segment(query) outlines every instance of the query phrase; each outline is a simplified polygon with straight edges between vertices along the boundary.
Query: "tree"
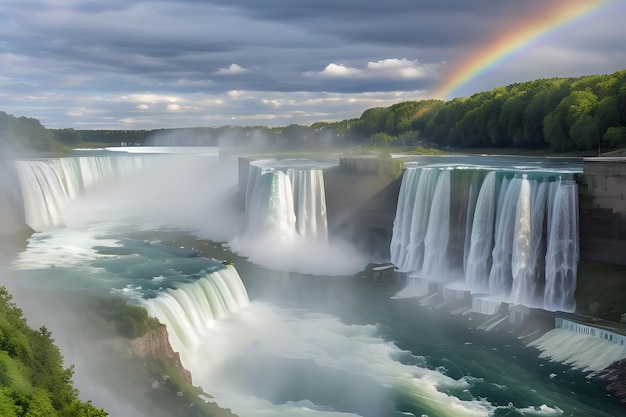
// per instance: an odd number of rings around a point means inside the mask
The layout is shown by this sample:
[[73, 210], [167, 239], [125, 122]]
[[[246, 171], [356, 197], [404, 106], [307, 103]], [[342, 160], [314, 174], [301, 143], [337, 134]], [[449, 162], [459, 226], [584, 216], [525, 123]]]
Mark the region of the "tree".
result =
[[626, 126], [621, 126], [617, 127], [613, 126], [608, 128], [604, 134], [602, 138], [604, 143], [605, 143], [612, 147], [626, 146]]
[[27, 411], [23, 417], [52, 417], [59, 416], [55, 409], [52, 405], [49, 397], [45, 390], [39, 389], [33, 394]]

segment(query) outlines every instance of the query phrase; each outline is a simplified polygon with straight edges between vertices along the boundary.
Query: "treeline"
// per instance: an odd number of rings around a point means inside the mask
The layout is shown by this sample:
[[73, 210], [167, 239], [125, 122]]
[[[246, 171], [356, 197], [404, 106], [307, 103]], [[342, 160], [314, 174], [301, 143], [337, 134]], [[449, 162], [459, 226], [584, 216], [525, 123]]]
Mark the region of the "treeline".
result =
[[552, 78], [514, 84], [450, 101], [431, 100], [404, 102], [390, 107], [367, 109], [359, 119], [352, 122], [353, 131], [375, 145], [414, 145], [418, 143], [432, 143], [442, 147], [548, 148], [556, 152], [625, 147], [626, 143], [626, 69], [607, 75], [598, 75], [575, 78]]
[[428, 100], [403, 102], [389, 107], [368, 109], [358, 118], [333, 122], [321, 122], [306, 126], [293, 124], [285, 127], [275, 128], [260, 126], [241, 127], [235, 126], [145, 130], [99, 130], [45, 129], [36, 119], [18, 118], [0, 112], [0, 144], [10, 144], [14, 147], [46, 152], [65, 149], [83, 145], [105, 144], [114, 145], [184, 145], [218, 146], [238, 148], [271, 147], [290, 148], [335, 146], [339, 145], [413, 146], [417, 145], [462, 148], [490, 147], [497, 148], [548, 149], [554, 152], [602, 150], [626, 147], [626, 69], [607, 75], [596, 75], [573, 78], [550, 78], [515, 84], [448, 101]]
[[21, 310], [15, 306], [10, 295], [4, 287], [0, 287], [0, 416], [8, 417], [104, 417], [109, 415], [104, 411], [96, 408], [89, 402], [81, 402], [78, 397], [78, 392], [72, 385], [73, 367], [64, 368], [62, 355], [55, 345], [50, 332], [44, 327], [34, 331], [28, 326]]
[[10, 115], [5, 112], [0, 112], [0, 156], [7, 153], [14, 154], [23, 154], [29, 151], [48, 152], [62, 152], [65, 150], [63, 145], [58, 141], [53, 131], [45, 128], [38, 119], [23, 117], [17, 117]]

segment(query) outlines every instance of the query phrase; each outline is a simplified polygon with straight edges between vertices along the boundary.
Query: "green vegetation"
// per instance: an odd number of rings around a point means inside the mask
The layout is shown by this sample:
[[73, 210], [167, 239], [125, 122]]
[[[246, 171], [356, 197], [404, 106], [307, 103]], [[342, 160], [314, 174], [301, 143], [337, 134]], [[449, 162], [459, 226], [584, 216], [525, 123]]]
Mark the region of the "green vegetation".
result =
[[548, 149], [554, 152], [583, 151], [597, 151], [599, 147], [607, 150], [626, 146], [626, 69], [609, 75], [597, 75], [574, 78], [554, 78], [514, 84], [450, 101], [429, 100], [400, 103], [387, 108], [373, 108], [364, 112], [360, 119], [352, 122], [353, 129], [374, 144], [387, 144], [393, 146], [408, 146], [422, 143], [434, 143], [441, 147], [475, 148], [480, 147]]
[[24, 154], [31, 152], [63, 153], [69, 150], [58, 141], [52, 131], [45, 128], [37, 119], [22, 117], [15, 117], [4, 112], [0, 112], [0, 155], [5, 153]]
[[103, 130], [45, 129], [37, 120], [0, 113], [0, 136], [2, 143], [18, 150], [31, 150], [41, 152], [62, 152], [70, 148], [121, 144], [196, 145], [213, 146], [219, 144], [227, 148], [270, 147], [284, 149], [321, 148], [353, 145], [379, 147], [396, 147], [409, 150], [417, 146], [427, 148], [494, 148], [512, 150], [526, 149], [554, 152], [580, 151], [589, 154], [626, 147], [626, 69], [607, 75], [593, 75], [574, 78], [552, 78], [514, 84], [447, 101], [437, 100], [407, 101], [384, 108], [370, 108], [358, 118], [333, 122], [318, 122], [309, 126], [291, 125], [279, 128], [256, 126], [241, 127], [235, 126], [145, 130]]
[[90, 402], [81, 402], [78, 398], [78, 392], [72, 385], [73, 368], [63, 368], [63, 359], [48, 330], [44, 326], [36, 331], [28, 326], [20, 309], [15, 306], [10, 295], [4, 287], [0, 287], [0, 415], [7, 417], [34, 417], [38, 416], [55, 417], [96, 417], [107, 416], [107, 413], [94, 407]]
[[[129, 400], [139, 409], [151, 412], [157, 417], [169, 416], [188, 417], [235, 417], [230, 410], [222, 409], [214, 403], [208, 403], [200, 396], [211, 397], [192, 384], [190, 375], [182, 367], [177, 354], [171, 349], [165, 328], [158, 320], [149, 316], [145, 308], [127, 304], [127, 299], [113, 295], [99, 296], [84, 294], [72, 294], [71, 299], [72, 311], [81, 311], [81, 336], [90, 340], [92, 348], [91, 352], [101, 365], [94, 366], [90, 371], [94, 373], [94, 379], [107, 386], [117, 398]], [[114, 385], [110, 386], [110, 381], [115, 381]]]
[[128, 305], [125, 299], [118, 297], [98, 297], [88, 304], [92, 310], [92, 312], [107, 322], [107, 327], [112, 327], [110, 330], [111, 334], [121, 335], [130, 339], [143, 336], [149, 331], [160, 325], [157, 319], [148, 316], [146, 309], [138, 306]]

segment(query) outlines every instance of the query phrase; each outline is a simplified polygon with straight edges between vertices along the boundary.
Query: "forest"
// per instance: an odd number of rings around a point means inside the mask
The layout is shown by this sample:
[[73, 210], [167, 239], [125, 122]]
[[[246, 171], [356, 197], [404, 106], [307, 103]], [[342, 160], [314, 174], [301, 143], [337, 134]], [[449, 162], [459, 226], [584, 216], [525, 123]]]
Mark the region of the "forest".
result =
[[35, 330], [31, 329], [24, 318], [21, 310], [12, 301], [12, 297], [4, 287], [0, 287], [0, 416], [8, 417], [104, 417], [109, 415], [104, 411], [96, 408], [89, 402], [81, 402], [78, 397], [78, 392], [73, 386], [72, 379], [73, 367], [64, 368], [63, 358], [55, 344], [51, 334], [45, 327]]
[[406, 101], [387, 107], [367, 109], [359, 118], [330, 122], [318, 122], [309, 126], [293, 125], [277, 128], [258, 126], [233, 126], [143, 130], [97, 130], [47, 129], [36, 119], [12, 116], [0, 111], [0, 145], [3, 149], [60, 152], [82, 144], [135, 145], [194, 145], [234, 147], [269, 146], [284, 148], [315, 147], [342, 145], [361, 145], [407, 147], [424, 146], [441, 148], [484, 148], [537, 149], [552, 152], [590, 151], [599, 152], [626, 147], [626, 69], [611, 74], [582, 76], [574, 78], [551, 78], [513, 84], [447, 101], [437, 100]]
[[372, 143], [382, 145], [410, 145], [421, 142], [435, 144], [440, 147], [469, 148], [481, 147], [535, 149], [548, 149], [554, 152], [581, 151], [622, 148], [626, 145], [626, 69], [609, 75], [595, 75], [576, 78], [550, 78], [515, 84], [448, 101], [430, 100], [399, 103], [390, 107], [369, 109], [353, 123], [353, 129]]

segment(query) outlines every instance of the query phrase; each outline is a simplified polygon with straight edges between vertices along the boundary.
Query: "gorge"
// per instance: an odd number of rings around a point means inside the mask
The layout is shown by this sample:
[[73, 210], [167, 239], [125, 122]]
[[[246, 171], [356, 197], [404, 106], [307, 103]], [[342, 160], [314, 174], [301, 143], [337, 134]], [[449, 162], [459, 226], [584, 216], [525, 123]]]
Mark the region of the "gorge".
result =
[[[129, 149], [81, 151], [74, 157], [18, 161], [16, 168], [21, 187], [22, 220], [35, 231], [11, 267], [15, 281], [8, 287], [59, 294], [60, 299], [79, 293], [122, 296], [130, 304], [143, 306], [168, 329], [169, 341], [196, 384], [213, 396], [216, 403], [242, 416], [268, 415], [391, 416], [617, 415], [623, 406], [604, 395], [602, 383], [578, 370], [540, 358], [537, 350], [526, 347], [503, 327], [480, 333], [475, 330], [497, 312], [501, 302], [553, 311], [573, 311], [578, 244], [578, 208], [575, 176], [582, 171], [582, 160], [542, 160], [507, 157], [415, 157], [403, 164], [402, 178], [380, 170], [372, 158], [341, 159], [337, 157], [255, 158], [244, 163], [213, 148]], [[447, 308], [428, 307], [420, 303], [434, 285], [457, 296], [474, 295], [470, 308], [450, 315]], [[371, 261], [392, 261], [407, 279], [380, 284], [359, 277]], [[70, 340], [64, 346], [68, 362], [81, 358]], [[24, 306], [26, 314], [52, 316], [55, 311]], [[80, 391], [103, 399], [107, 388]], [[77, 380], [89, 385], [91, 379], [77, 368]], [[62, 321], [51, 330], [64, 334]]]

